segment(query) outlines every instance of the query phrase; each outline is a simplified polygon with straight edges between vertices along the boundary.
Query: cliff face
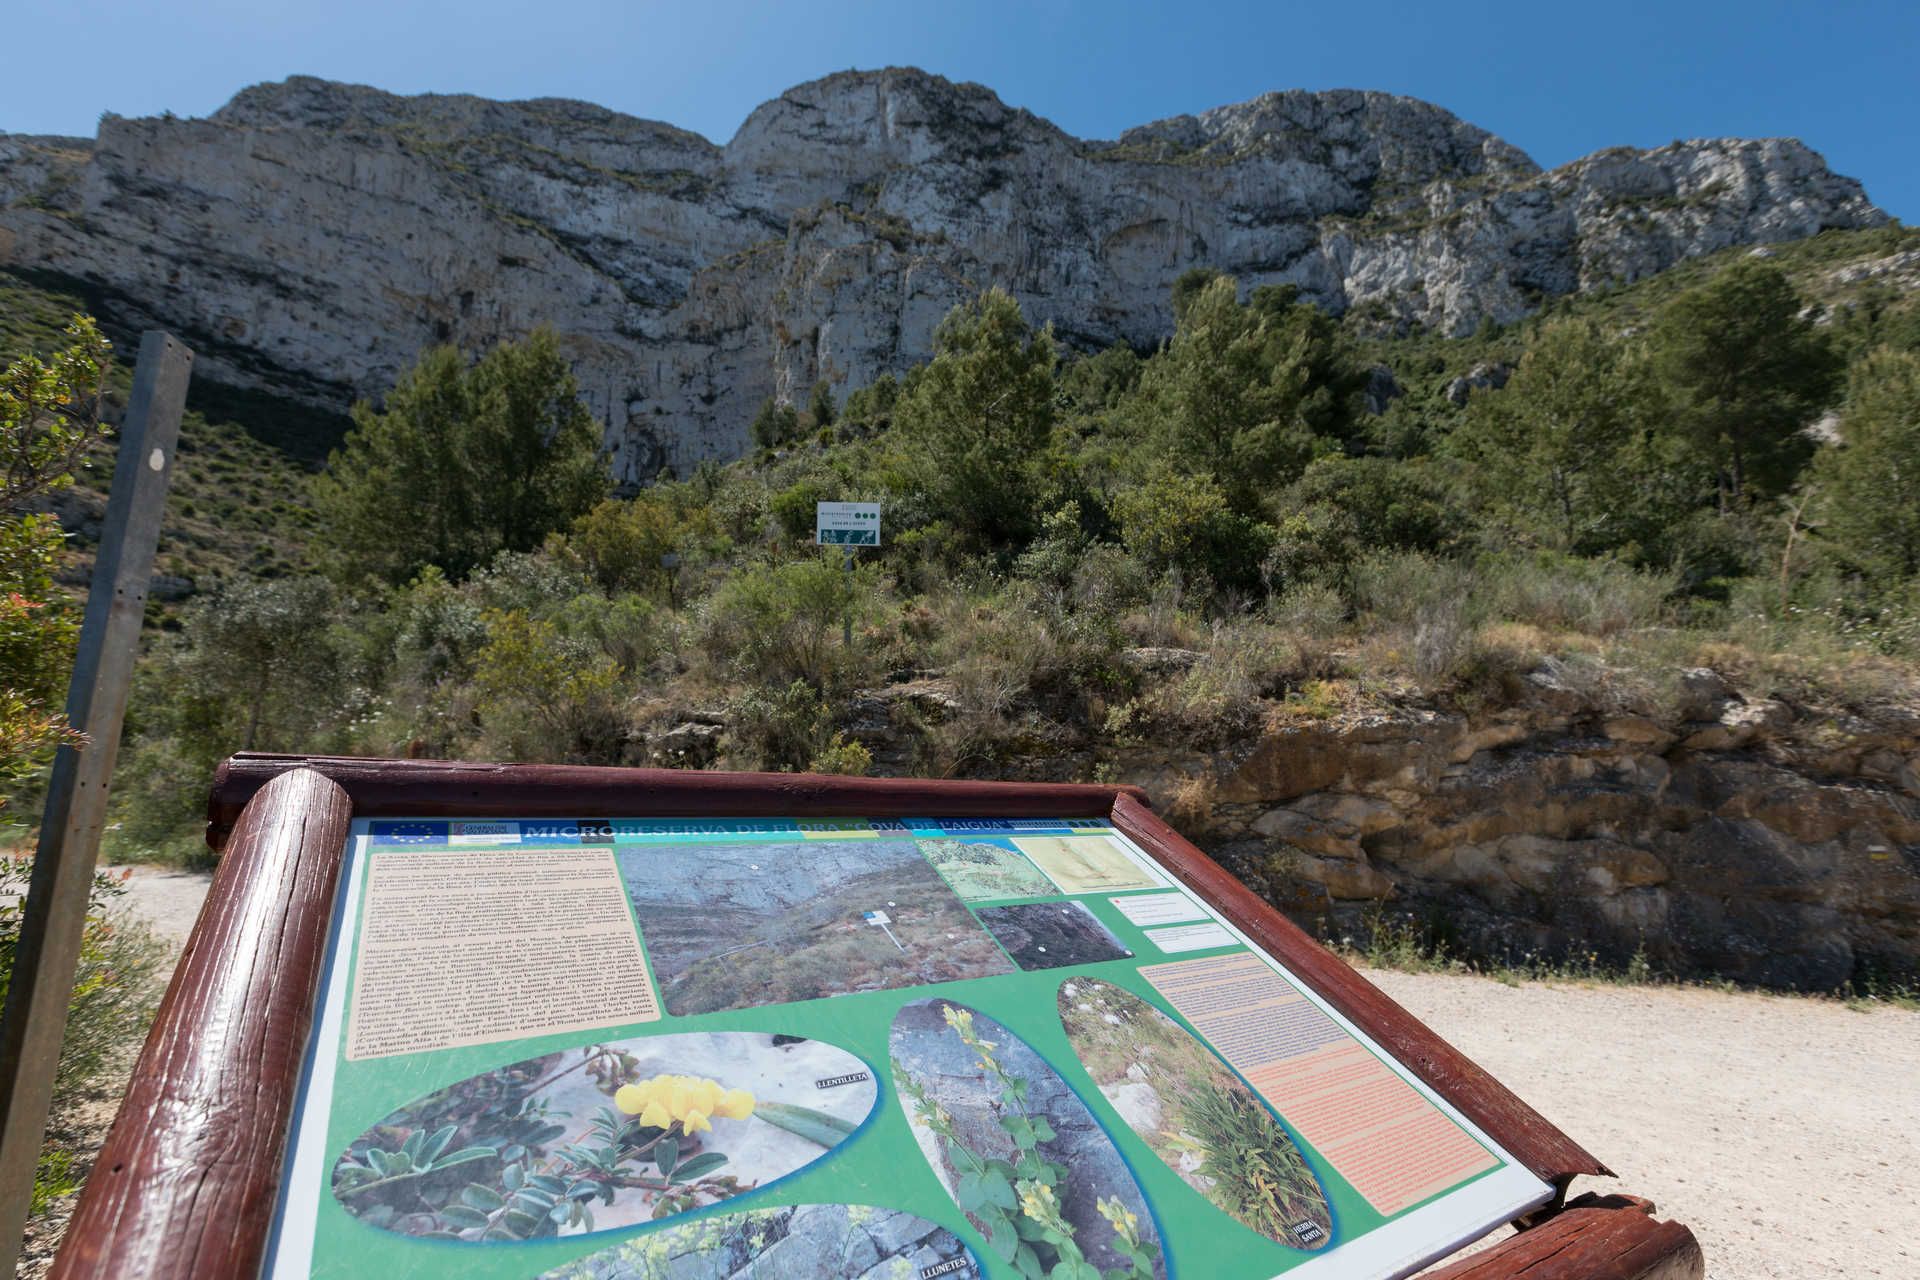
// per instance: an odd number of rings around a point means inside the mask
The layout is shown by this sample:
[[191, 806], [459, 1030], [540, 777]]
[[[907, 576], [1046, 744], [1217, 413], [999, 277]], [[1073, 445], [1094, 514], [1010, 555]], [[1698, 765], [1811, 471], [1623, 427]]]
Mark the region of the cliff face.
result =
[[795, 88], [756, 110], [724, 148], [685, 131], [570, 101], [411, 97], [303, 78], [247, 89], [208, 120], [105, 118], [94, 141], [0, 135], [0, 265], [59, 272], [121, 296], [127, 310], [191, 335], [211, 376], [337, 403], [350, 394], [378, 394], [426, 343], [480, 346], [549, 323], [561, 333], [627, 482], [744, 451], [751, 414], [766, 396], [797, 397], [822, 376], [841, 394], [928, 355], [933, 326], [953, 303], [997, 283], [1076, 345], [1151, 344], [1171, 329], [1167, 290], [1181, 272], [1199, 264], [1235, 273], [1245, 285], [1291, 282], [1327, 308], [1453, 331], [1522, 315], [1549, 295], [1642, 277], [1700, 252], [1886, 222], [1856, 184], [1796, 140], [1718, 140], [1605, 151], [1548, 173], [1503, 141], [1426, 103], [1369, 91], [1291, 92], [1139, 127], [1108, 143], [1078, 140], [983, 89], [908, 70], [841, 74]]

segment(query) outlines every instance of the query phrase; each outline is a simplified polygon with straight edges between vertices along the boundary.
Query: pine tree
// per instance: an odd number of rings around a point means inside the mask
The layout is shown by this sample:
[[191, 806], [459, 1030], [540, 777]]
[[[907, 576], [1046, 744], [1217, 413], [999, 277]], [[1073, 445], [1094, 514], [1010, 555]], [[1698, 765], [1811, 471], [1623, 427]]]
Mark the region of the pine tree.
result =
[[502, 551], [529, 551], [594, 507], [610, 488], [597, 424], [578, 396], [576, 383], [551, 330], [541, 330], [522, 343], [502, 343], [471, 367], [453, 347], [430, 348], [400, 379], [380, 410], [364, 402], [353, 406], [354, 426], [315, 487], [315, 503], [321, 518], [319, 537], [345, 576], [403, 583], [429, 564], [458, 580]]
[[1746, 500], [1750, 491], [1783, 493], [1812, 453], [1812, 443], [1801, 431], [1832, 399], [1841, 369], [1829, 342], [1801, 313], [1801, 303], [1783, 272], [1766, 262], [1745, 260], [1723, 270], [1706, 283], [1679, 296], [1660, 314], [1653, 333], [1661, 375], [1674, 394], [1677, 424], [1694, 453], [1715, 470], [1722, 509]]

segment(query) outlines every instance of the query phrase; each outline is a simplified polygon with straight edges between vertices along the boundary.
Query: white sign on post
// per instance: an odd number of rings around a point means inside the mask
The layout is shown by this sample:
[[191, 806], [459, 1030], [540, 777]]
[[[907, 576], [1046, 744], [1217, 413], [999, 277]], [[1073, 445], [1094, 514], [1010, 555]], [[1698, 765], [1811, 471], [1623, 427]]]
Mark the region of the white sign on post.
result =
[[880, 546], [880, 503], [818, 502], [816, 508], [816, 543], [822, 545], [867, 546], [876, 547]]

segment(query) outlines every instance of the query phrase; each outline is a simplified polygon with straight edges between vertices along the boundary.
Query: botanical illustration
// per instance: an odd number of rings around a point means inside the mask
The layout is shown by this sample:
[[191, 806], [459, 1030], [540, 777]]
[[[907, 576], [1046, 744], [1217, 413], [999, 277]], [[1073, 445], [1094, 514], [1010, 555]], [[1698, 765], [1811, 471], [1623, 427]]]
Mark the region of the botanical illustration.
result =
[[641, 1235], [544, 1273], [538, 1280], [918, 1280], [927, 1274], [955, 1280], [980, 1280], [981, 1270], [954, 1232], [908, 1213], [864, 1205], [810, 1204], [712, 1216]]
[[981, 921], [1021, 969], [1031, 971], [1131, 957], [1132, 953], [1082, 903], [1056, 901], [980, 908], [977, 913]]
[[1054, 895], [1056, 889], [1028, 858], [1008, 845], [989, 840], [942, 838], [924, 838], [917, 841], [924, 855], [959, 896], [967, 902]]
[[590, 1044], [503, 1066], [435, 1091], [391, 1113], [355, 1140], [332, 1168], [332, 1194], [361, 1223], [412, 1236], [469, 1241], [508, 1241], [578, 1234], [663, 1219], [739, 1196], [818, 1160], [849, 1136], [872, 1110], [877, 1086], [860, 1060], [831, 1045], [787, 1036], [723, 1032], [670, 1035]]
[[896, 1015], [890, 1039], [894, 1079], [918, 1146], [943, 1185], [998, 1258], [1028, 1280], [1166, 1280], [1160, 1240], [1142, 1192], [1117, 1149], [1084, 1104], [1032, 1048], [994, 1020], [948, 1000], [930, 999], [910, 1002]]
[[910, 840], [865, 840], [639, 846], [620, 848], [616, 858], [669, 1012], [684, 1015], [799, 1001], [852, 992], [889, 989], [1013, 972], [1009, 962]]
[[1163, 1013], [1133, 993], [1098, 979], [1073, 978], [1060, 985], [1058, 1004], [1063, 1025], [1079, 1057], [1114, 1109], [1185, 1182], [1244, 1225], [1281, 1244], [1314, 1251], [1332, 1240], [1332, 1220], [1326, 1195], [1296, 1143], [1267, 1107], [1210, 1049]]

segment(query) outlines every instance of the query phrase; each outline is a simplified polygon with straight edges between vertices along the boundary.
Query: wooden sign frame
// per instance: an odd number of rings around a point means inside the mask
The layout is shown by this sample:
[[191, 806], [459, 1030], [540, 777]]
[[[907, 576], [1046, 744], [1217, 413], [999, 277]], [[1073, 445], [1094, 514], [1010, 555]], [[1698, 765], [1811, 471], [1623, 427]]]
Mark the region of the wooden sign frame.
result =
[[1557, 1192], [1552, 1204], [1521, 1221], [1513, 1239], [1426, 1274], [1455, 1280], [1524, 1276], [1534, 1280], [1683, 1280], [1704, 1274], [1700, 1247], [1685, 1226], [1653, 1219], [1651, 1204], [1623, 1196], [1565, 1198], [1574, 1177], [1612, 1175], [1593, 1155], [1261, 899], [1160, 819], [1136, 787], [866, 778], [244, 754], [222, 763], [210, 796], [208, 842], [224, 856], [51, 1273], [60, 1278], [257, 1276], [265, 1258], [351, 823], [357, 817], [961, 817], [1105, 817]]

